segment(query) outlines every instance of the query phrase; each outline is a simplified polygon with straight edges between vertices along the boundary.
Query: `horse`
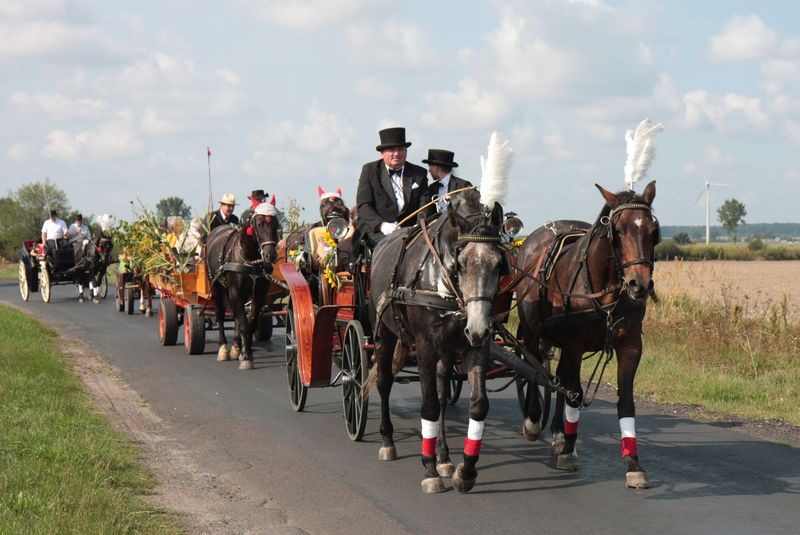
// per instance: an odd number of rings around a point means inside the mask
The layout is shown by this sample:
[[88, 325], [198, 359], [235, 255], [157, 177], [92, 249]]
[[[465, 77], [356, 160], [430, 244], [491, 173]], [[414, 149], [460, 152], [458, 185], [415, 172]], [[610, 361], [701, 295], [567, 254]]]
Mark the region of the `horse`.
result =
[[[403, 228], [382, 239], [374, 249], [371, 263], [369, 315], [375, 330], [375, 366], [371, 373], [381, 397], [381, 445], [378, 459], [385, 461], [397, 459], [389, 408], [389, 397], [394, 377], [409, 355], [415, 355], [422, 396], [421, 414], [423, 479], [421, 483], [423, 492], [433, 493], [445, 491], [442, 477], [452, 477], [452, 485], [463, 494], [475, 486], [483, 428], [489, 405], [485, 384], [493, 322], [494, 303], [499, 290], [500, 275], [506, 273], [508, 260], [500, 242], [500, 231], [503, 221], [503, 209], [496, 202], [490, 210], [482, 204], [478, 191], [470, 190], [453, 196], [447, 213], [431, 224], [430, 236], [418, 236]], [[469, 412], [470, 417], [463, 462], [453, 469], [445, 436], [444, 419], [447, 402], [447, 382], [456, 358], [464, 362], [471, 388]]]
[[79, 302], [84, 303], [84, 288], [88, 286], [91, 300], [95, 304], [100, 304], [99, 290], [102, 279], [105, 275], [108, 267], [113, 261], [110, 254], [113, 247], [113, 243], [110, 237], [102, 231], [96, 238], [77, 238], [70, 241], [74, 252], [75, 263], [73, 275], [77, 288]]
[[[519, 334], [527, 349], [544, 361], [554, 346], [561, 349], [556, 373], [563, 387], [575, 393], [573, 399], [567, 399], [559, 392], [551, 428], [553, 435], [552, 451], [557, 457], [557, 469], [577, 470], [577, 455], [575, 451], [580, 409], [588, 405], [581, 384], [580, 371], [584, 353], [602, 351], [606, 359], [616, 353], [618, 392], [617, 409], [621, 433], [622, 458], [626, 468], [626, 485], [632, 488], [646, 488], [649, 484], [639, 460], [635, 429], [634, 379], [642, 354], [642, 327], [648, 296], [654, 295], [652, 276], [655, 246], [660, 239], [660, 225], [651, 212], [656, 190], [654, 181], [648, 184], [641, 195], [628, 191], [612, 193], [597, 185], [605, 203], [594, 224], [574, 221], [558, 221], [540, 228], [530, 234], [521, 246], [516, 261], [523, 275], [516, 289], [520, 323]], [[531, 395], [523, 425], [523, 433], [528, 440], [536, 440], [546, 422], [538, 398]], [[570, 244], [555, 238], [572, 229], [572, 238], [580, 237]]]
[[[252, 369], [252, 338], [263, 306], [266, 300], [268, 283], [266, 276], [272, 272], [272, 264], [277, 258], [276, 246], [281, 236], [274, 194], [270, 202], [259, 205], [248, 222], [240, 226], [222, 225], [213, 229], [207, 238], [205, 260], [212, 285], [212, 292], [219, 333], [218, 361], [226, 361], [231, 357], [240, 359], [240, 370]], [[226, 303], [232, 309], [235, 320], [234, 342], [229, 352], [224, 331], [224, 322]], [[245, 311], [245, 304], [252, 298], [249, 315]]]

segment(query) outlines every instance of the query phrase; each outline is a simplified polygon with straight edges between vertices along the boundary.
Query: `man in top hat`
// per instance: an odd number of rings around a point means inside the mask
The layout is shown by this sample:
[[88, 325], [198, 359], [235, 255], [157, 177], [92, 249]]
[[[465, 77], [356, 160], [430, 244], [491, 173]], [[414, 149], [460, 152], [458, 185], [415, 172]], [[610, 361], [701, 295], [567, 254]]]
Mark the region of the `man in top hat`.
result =
[[67, 235], [70, 238], [76, 237], [81, 238], [90, 238], [90, 231], [88, 227], [84, 224], [82, 214], [77, 214], [75, 222], [71, 225], [68, 230]]
[[436, 197], [441, 199], [434, 205], [426, 209], [426, 216], [430, 216], [436, 213], [444, 213], [447, 206], [447, 199], [442, 197], [448, 193], [464, 188], [472, 186], [470, 182], [455, 175], [452, 170], [459, 166], [454, 160], [454, 152], [441, 149], [429, 149], [427, 158], [421, 162], [428, 165], [428, 170], [434, 181], [426, 188], [421, 204], [425, 205]]
[[58, 240], [61, 240], [67, 236], [68, 230], [65, 222], [59, 218], [56, 210], [51, 210], [49, 219], [45, 220], [42, 227], [41, 232], [42, 243], [47, 244], [52, 241], [52, 245], [59, 248]]
[[219, 209], [211, 214], [209, 222], [209, 231], [221, 225], [233, 224], [235, 225], [239, 223], [239, 218], [232, 213], [236, 204], [234, 195], [231, 193], [225, 193], [219, 201]]
[[251, 207], [244, 211], [241, 215], [241, 220], [242, 224], [247, 223], [252, 216], [256, 207], [267, 200], [268, 195], [263, 189], [252, 190], [252, 191], [248, 198], [251, 202]]
[[[376, 148], [381, 154], [381, 158], [363, 166], [359, 180], [357, 194], [358, 230], [373, 246], [384, 237], [394, 231], [402, 220], [419, 208], [423, 192], [427, 184], [427, 174], [424, 168], [407, 162], [407, 150], [411, 143], [405, 140], [405, 128], [395, 127], [381, 130], [379, 134], [381, 142]], [[412, 218], [401, 226], [411, 226], [417, 221]]]

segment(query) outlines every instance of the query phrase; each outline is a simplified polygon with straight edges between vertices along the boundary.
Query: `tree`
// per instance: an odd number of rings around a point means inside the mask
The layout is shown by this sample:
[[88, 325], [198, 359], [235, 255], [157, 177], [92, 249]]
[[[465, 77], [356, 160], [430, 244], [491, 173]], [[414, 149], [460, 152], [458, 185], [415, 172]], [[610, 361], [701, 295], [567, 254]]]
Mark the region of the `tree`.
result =
[[679, 245], [683, 245], [690, 244], [691, 240], [689, 234], [686, 232], [678, 232], [672, 236], [673, 241]]
[[717, 211], [718, 219], [733, 241], [737, 241], [736, 229], [739, 224], [744, 222], [744, 216], [746, 216], [746, 210], [744, 204], [733, 198], [726, 200], [723, 204]]
[[173, 196], [161, 199], [156, 206], [156, 214], [159, 221], [162, 221], [170, 216], [179, 216], [185, 219], [190, 219], [192, 215], [191, 207], [187, 206], [182, 198]]

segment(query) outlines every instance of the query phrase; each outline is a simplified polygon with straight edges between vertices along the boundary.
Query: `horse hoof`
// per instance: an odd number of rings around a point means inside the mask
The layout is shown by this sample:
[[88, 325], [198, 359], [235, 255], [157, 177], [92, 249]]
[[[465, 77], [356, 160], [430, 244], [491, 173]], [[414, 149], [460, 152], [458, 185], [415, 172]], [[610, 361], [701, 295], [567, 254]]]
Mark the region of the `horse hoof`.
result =
[[93, 301], [94, 304], [100, 304], [101, 302], [99, 298], [94, 298]]
[[421, 485], [423, 493], [427, 494], [431, 494], [440, 493], [445, 491], [445, 485], [440, 477], [433, 477], [422, 480]]
[[239, 370], [248, 370], [253, 369], [253, 361], [251, 360], [240, 360]]
[[574, 451], [570, 453], [562, 453], [557, 456], [556, 465], [556, 469], [560, 470], [569, 471], [576, 471], [578, 468], [578, 460], [577, 455]]
[[444, 463], [437, 463], [436, 468], [438, 474], [442, 477], [447, 478], [452, 478], [454, 471], [454, 466], [451, 461]]
[[78, 302], [83, 304], [84, 300], [83, 296], [79, 296], [78, 298]]
[[466, 493], [470, 491], [474, 487], [476, 482], [476, 478], [469, 479], [465, 479], [463, 475], [463, 467], [464, 467], [463, 463], [458, 465], [452, 477], [452, 481], [453, 487], [461, 493]]
[[560, 432], [556, 432], [558, 433], [554, 433], [552, 442], [551, 451], [552, 455], [559, 455], [563, 452], [565, 444], [564, 434]]
[[530, 418], [526, 417], [523, 422], [522, 429], [522, 433], [524, 437], [527, 441], [537, 441], [541, 436], [542, 428], [540, 422], [533, 422]]
[[229, 352], [226, 346], [222, 345], [224, 346], [220, 346], [218, 353], [217, 360], [218, 361], [225, 361], [229, 360]]
[[649, 488], [649, 482], [646, 477], [646, 473], [642, 471], [637, 472], [626, 472], [626, 486], [630, 488], [637, 489], [642, 489]]
[[153, 315], [152, 309], [150, 308], [148, 308], [145, 313], [146, 317], [152, 317]]
[[230, 352], [230, 358], [234, 360], [240, 358], [241, 354], [241, 349], [235, 345], [231, 347]]
[[392, 461], [397, 459], [396, 447], [390, 446], [392, 447], [381, 447], [379, 451], [379, 461]]

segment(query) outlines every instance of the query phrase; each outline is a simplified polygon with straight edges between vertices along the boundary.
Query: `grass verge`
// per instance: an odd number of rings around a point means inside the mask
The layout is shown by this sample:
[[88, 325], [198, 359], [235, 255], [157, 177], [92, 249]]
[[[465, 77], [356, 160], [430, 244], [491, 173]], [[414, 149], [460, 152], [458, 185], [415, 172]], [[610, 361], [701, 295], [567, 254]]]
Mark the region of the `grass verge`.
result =
[[10, 280], [8, 279], [16, 280], [18, 277], [18, 264], [14, 263], [8, 263], [0, 259], [0, 280]]
[[181, 533], [177, 518], [145, 503], [138, 496], [152, 492], [154, 481], [153, 475], [137, 463], [138, 449], [96, 412], [79, 379], [70, 370], [58, 348], [56, 335], [22, 313], [0, 304], [0, 401], [0, 533]]

